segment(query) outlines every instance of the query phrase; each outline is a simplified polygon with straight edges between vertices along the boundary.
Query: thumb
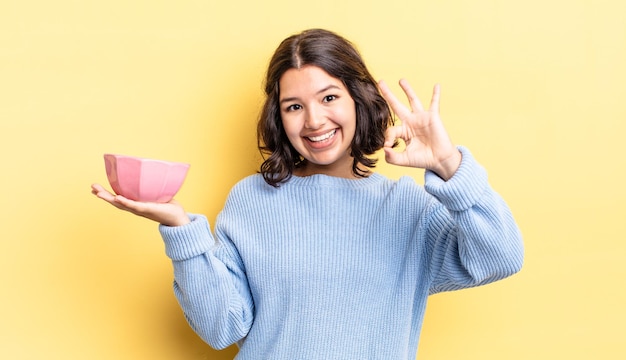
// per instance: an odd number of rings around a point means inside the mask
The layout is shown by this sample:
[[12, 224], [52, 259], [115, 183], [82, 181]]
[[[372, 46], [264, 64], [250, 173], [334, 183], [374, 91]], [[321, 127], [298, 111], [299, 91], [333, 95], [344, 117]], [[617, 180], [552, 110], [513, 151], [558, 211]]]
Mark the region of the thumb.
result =
[[404, 157], [403, 154], [396, 151], [393, 148], [389, 147], [385, 147], [383, 148], [385, 155], [385, 159], [387, 163], [395, 165], [403, 165], [402, 161], [403, 161]]

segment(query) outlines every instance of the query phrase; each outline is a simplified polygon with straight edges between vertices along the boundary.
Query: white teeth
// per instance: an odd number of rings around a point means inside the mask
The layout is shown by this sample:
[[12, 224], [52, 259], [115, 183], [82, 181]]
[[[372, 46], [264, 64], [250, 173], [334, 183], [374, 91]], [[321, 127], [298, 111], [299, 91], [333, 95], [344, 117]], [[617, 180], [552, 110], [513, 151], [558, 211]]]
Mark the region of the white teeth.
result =
[[333, 130], [323, 135], [322, 135], [314, 137], [308, 137], [308, 139], [314, 142], [318, 142], [326, 140], [330, 138], [335, 135], [336, 131], [336, 129]]

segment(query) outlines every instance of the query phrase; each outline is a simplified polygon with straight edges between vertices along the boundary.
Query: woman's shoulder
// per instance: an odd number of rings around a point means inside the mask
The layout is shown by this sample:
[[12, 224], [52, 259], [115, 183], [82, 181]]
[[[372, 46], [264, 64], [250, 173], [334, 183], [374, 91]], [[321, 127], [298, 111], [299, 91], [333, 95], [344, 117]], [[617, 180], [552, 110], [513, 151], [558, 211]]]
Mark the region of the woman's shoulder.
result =
[[241, 187], [254, 186], [259, 186], [260, 183], [265, 183], [263, 176], [259, 173], [254, 173], [243, 178], [236, 182], [233, 188]]
[[256, 192], [264, 188], [269, 185], [265, 182], [262, 175], [257, 173], [246, 176], [235, 183], [235, 184], [231, 189], [230, 193], [235, 194], [243, 192], [255, 191]]
[[229, 193], [229, 199], [238, 199], [243, 201], [247, 201], [255, 199], [263, 199], [269, 196], [272, 196], [276, 194], [280, 188], [274, 187], [266, 182], [262, 174], [256, 173], [247, 176], [239, 180], [231, 189]]

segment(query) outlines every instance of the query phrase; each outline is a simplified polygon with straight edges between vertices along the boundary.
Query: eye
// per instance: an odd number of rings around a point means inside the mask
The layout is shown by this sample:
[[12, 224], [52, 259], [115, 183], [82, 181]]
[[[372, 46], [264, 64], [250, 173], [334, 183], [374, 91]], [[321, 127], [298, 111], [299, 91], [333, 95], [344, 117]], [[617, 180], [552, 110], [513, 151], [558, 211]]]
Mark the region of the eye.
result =
[[301, 105], [297, 104], [293, 104], [288, 106], [284, 110], [288, 112], [300, 110], [302, 107]]
[[326, 95], [325, 97], [324, 95], [323, 102], [330, 102], [338, 98], [337, 97], [336, 95]]

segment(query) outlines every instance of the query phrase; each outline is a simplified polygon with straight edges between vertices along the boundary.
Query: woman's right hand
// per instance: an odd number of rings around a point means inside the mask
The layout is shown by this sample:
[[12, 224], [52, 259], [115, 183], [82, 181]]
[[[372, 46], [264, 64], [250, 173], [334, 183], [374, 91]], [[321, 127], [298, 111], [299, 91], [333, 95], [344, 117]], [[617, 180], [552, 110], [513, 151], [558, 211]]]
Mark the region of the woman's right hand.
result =
[[190, 219], [182, 206], [173, 199], [167, 203], [139, 202], [128, 199], [120, 195], [116, 195], [108, 191], [98, 184], [93, 184], [91, 187], [94, 195], [119, 209], [144, 217], [157, 222], [163, 225], [170, 226], [181, 226], [189, 223]]

